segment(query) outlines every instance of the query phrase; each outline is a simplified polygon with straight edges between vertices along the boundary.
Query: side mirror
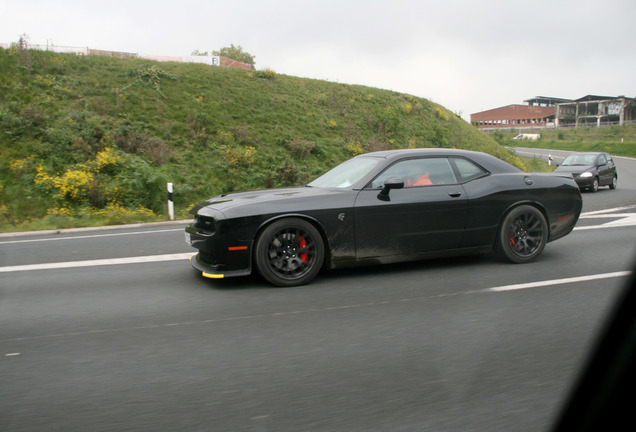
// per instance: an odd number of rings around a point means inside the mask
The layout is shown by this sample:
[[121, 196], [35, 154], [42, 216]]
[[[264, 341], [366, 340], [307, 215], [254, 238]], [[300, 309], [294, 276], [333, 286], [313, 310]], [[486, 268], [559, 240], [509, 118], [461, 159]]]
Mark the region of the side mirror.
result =
[[385, 201], [390, 201], [389, 193], [391, 189], [399, 189], [404, 188], [404, 181], [400, 178], [389, 178], [385, 180], [383, 189], [378, 195], [378, 199]]

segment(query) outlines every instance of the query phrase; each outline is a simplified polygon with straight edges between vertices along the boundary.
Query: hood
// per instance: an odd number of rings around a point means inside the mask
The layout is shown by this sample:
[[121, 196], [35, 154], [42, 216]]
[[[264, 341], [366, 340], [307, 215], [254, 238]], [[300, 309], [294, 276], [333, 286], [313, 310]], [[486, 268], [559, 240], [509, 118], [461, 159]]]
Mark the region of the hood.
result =
[[192, 208], [190, 212], [194, 214], [202, 214], [217, 211], [223, 212], [228, 218], [231, 213], [252, 214], [274, 213], [278, 211], [293, 209], [300, 210], [314, 208], [325, 208], [325, 203], [332, 202], [341, 202], [340, 197], [355, 194], [350, 189], [329, 189], [304, 186], [299, 187], [276, 189], [269, 189], [254, 191], [224, 194], [212, 198]]
[[554, 171], [557, 173], [581, 173], [586, 171], [590, 171], [594, 170], [594, 166], [576, 165], [569, 165], [565, 166], [561, 165]]

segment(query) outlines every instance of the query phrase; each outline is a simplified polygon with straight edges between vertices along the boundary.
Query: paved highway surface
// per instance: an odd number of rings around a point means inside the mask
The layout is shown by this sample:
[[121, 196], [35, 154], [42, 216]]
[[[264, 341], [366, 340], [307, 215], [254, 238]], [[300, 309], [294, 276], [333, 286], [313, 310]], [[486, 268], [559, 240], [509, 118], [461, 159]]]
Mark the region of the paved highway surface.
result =
[[0, 431], [116, 431], [301, 431], [543, 430], [549, 426], [635, 262], [636, 214], [636, 161], [618, 158], [619, 188], [584, 194], [584, 215], [573, 234], [548, 245], [538, 261], [525, 265], [506, 264], [489, 255], [348, 270], [324, 272], [307, 287], [274, 289], [256, 277], [213, 281], [200, 277], [186, 259], [195, 252], [185, 244], [182, 224], [0, 237]]

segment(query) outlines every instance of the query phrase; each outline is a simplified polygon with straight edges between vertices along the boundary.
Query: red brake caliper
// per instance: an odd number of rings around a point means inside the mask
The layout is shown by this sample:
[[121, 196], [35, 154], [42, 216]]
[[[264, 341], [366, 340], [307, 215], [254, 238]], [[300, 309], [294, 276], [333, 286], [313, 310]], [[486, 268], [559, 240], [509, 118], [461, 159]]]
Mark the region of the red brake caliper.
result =
[[[299, 235], [298, 236], [299, 241], [298, 243], [298, 247], [302, 249], [304, 249], [307, 245], [307, 241]], [[309, 261], [309, 257], [308, 253], [305, 252], [300, 254], [300, 259], [305, 262], [307, 262]]]

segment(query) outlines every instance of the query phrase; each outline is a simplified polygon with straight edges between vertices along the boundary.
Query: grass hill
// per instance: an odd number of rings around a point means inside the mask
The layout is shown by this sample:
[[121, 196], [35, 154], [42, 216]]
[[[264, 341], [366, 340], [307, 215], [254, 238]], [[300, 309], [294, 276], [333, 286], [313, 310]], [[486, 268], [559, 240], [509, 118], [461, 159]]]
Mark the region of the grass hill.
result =
[[272, 70], [254, 71], [179, 63], [162, 63], [146, 60], [63, 54], [12, 48], [0, 50], [0, 231], [11, 231], [123, 223], [167, 219], [166, 182], [174, 183], [176, 217], [187, 217], [191, 205], [218, 194], [232, 191], [302, 184], [355, 154], [390, 148], [423, 147], [452, 147], [486, 151], [525, 169], [524, 163], [498, 143], [442, 107], [424, 99], [387, 90], [279, 75]]

